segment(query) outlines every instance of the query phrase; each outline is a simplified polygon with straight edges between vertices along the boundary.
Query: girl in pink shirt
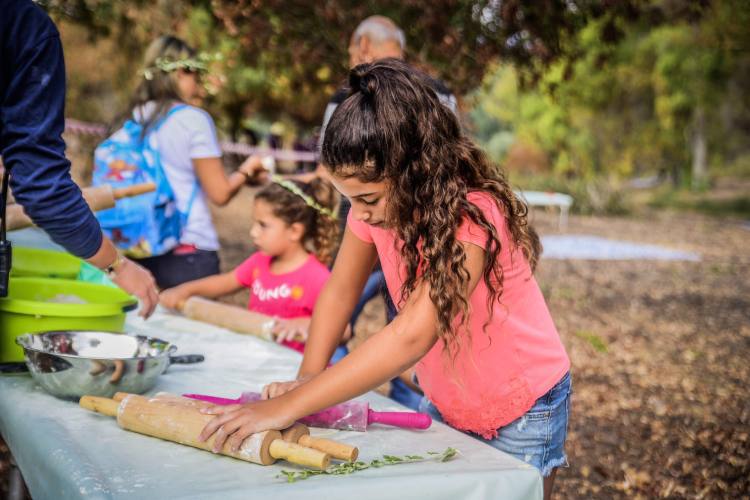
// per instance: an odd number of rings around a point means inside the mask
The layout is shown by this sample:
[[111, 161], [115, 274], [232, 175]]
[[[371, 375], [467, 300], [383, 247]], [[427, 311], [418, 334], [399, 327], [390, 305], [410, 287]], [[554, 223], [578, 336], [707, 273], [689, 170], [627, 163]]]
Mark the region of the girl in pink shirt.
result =
[[302, 352], [315, 302], [330, 273], [325, 264], [331, 261], [338, 228], [333, 210], [336, 200], [334, 188], [326, 181], [316, 179], [308, 184], [274, 177], [274, 181], [259, 191], [254, 200], [253, 223], [250, 234], [257, 251], [235, 269], [226, 273], [188, 282], [162, 292], [159, 299], [164, 307], [173, 308], [193, 295], [214, 298], [232, 293], [244, 287], [251, 291], [247, 309], [275, 318], [274, 332], [278, 342]]
[[[207, 425], [200, 437], [206, 439], [218, 430], [214, 447], [219, 449], [228, 437], [236, 448], [248, 434], [268, 429], [282, 429], [301, 417], [366, 392], [414, 365], [425, 396], [424, 408], [445, 421], [538, 468], [545, 479], [545, 495], [550, 496], [556, 468], [566, 464], [565, 447], [570, 391], [569, 360], [532, 272], [540, 252], [539, 239], [527, 223], [527, 207], [515, 195], [502, 174], [462, 132], [453, 113], [443, 106], [420, 74], [401, 61], [385, 60], [355, 67], [350, 74], [350, 93], [330, 119], [322, 147], [322, 159], [336, 188], [352, 202], [347, 228], [330, 278], [320, 296], [313, 315], [306, 352], [296, 381], [267, 385], [263, 394], [271, 399], [250, 405], [209, 409], [205, 412], [220, 415]], [[399, 310], [396, 319], [332, 367], [326, 368], [376, 258], [380, 259], [390, 294]]]

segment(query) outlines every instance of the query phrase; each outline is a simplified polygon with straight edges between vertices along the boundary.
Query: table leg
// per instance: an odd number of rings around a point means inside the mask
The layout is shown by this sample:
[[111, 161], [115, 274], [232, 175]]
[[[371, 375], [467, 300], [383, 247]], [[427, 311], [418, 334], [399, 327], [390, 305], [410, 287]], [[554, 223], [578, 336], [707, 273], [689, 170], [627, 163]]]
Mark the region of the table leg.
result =
[[568, 217], [569, 207], [561, 205], [560, 208], [559, 231], [561, 232], [567, 228]]
[[20, 470], [11, 455], [10, 463], [8, 493], [7, 498], [9, 500], [23, 500], [28, 498], [27, 488]]

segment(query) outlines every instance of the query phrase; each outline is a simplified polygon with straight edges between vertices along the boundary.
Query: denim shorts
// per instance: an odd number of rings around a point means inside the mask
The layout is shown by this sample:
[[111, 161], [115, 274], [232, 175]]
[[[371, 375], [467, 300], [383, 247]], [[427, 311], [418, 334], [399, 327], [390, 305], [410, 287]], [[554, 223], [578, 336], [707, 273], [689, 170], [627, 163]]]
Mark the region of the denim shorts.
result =
[[[554, 387], [536, 401], [530, 410], [514, 421], [498, 429], [498, 435], [493, 439], [485, 439], [473, 433], [468, 434], [516, 458], [537, 468], [545, 478], [556, 468], [568, 466], [564, 445], [566, 440], [570, 406], [570, 398], [572, 387], [569, 371]], [[443, 420], [437, 408], [425, 397], [420, 404], [419, 411], [428, 413], [435, 419], [442, 422]]]

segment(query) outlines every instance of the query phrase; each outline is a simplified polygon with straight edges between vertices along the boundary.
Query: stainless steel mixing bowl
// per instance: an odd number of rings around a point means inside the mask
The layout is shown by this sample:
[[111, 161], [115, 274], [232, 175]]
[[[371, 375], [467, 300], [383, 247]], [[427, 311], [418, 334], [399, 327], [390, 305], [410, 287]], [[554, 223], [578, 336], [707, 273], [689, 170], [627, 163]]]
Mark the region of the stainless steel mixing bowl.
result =
[[17, 337], [16, 342], [23, 348], [26, 364], [35, 381], [51, 394], [65, 399], [77, 399], [84, 395], [110, 397], [119, 391], [140, 394], [152, 388], [160, 376], [171, 363], [196, 363], [204, 360], [202, 355], [171, 356], [178, 347], [158, 338], [93, 331], [52, 331], [38, 334], [27, 334]]

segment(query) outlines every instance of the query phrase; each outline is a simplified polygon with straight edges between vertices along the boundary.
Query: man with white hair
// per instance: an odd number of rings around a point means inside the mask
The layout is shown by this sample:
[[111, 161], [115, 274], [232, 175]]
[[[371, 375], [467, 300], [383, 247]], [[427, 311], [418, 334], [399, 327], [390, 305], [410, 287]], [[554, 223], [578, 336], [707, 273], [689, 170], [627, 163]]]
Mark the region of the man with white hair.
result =
[[[391, 58], [403, 59], [406, 48], [406, 42], [404, 32], [390, 19], [384, 16], [374, 15], [362, 21], [355, 30], [351, 37], [348, 49], [349, 57], [350, 69], [360, 64], [370, 63], [380, 59]], [[430, 78], [429, 83], [443, 104], [447, 106], [455, 113], [457, 109], [456, 98], [442, 81]], [[347, 96], [346, 88], [341, 88], [334, 95], [329, 102], [325, 111], [320, 137], [319, 146], [322, 142], [326, 126], [335, 109]], [[344, 216], [348, 212], [349, 206], [347, 202]]]
[[375, 15], [369, 17], [360, 23], [352, 35], [348, 50], [350, 57], [350, 67], [380, 59], [389, 58], [402, 59], [405, 50], [406, 42], [404, 33], [392, 20], [384, 16]]

